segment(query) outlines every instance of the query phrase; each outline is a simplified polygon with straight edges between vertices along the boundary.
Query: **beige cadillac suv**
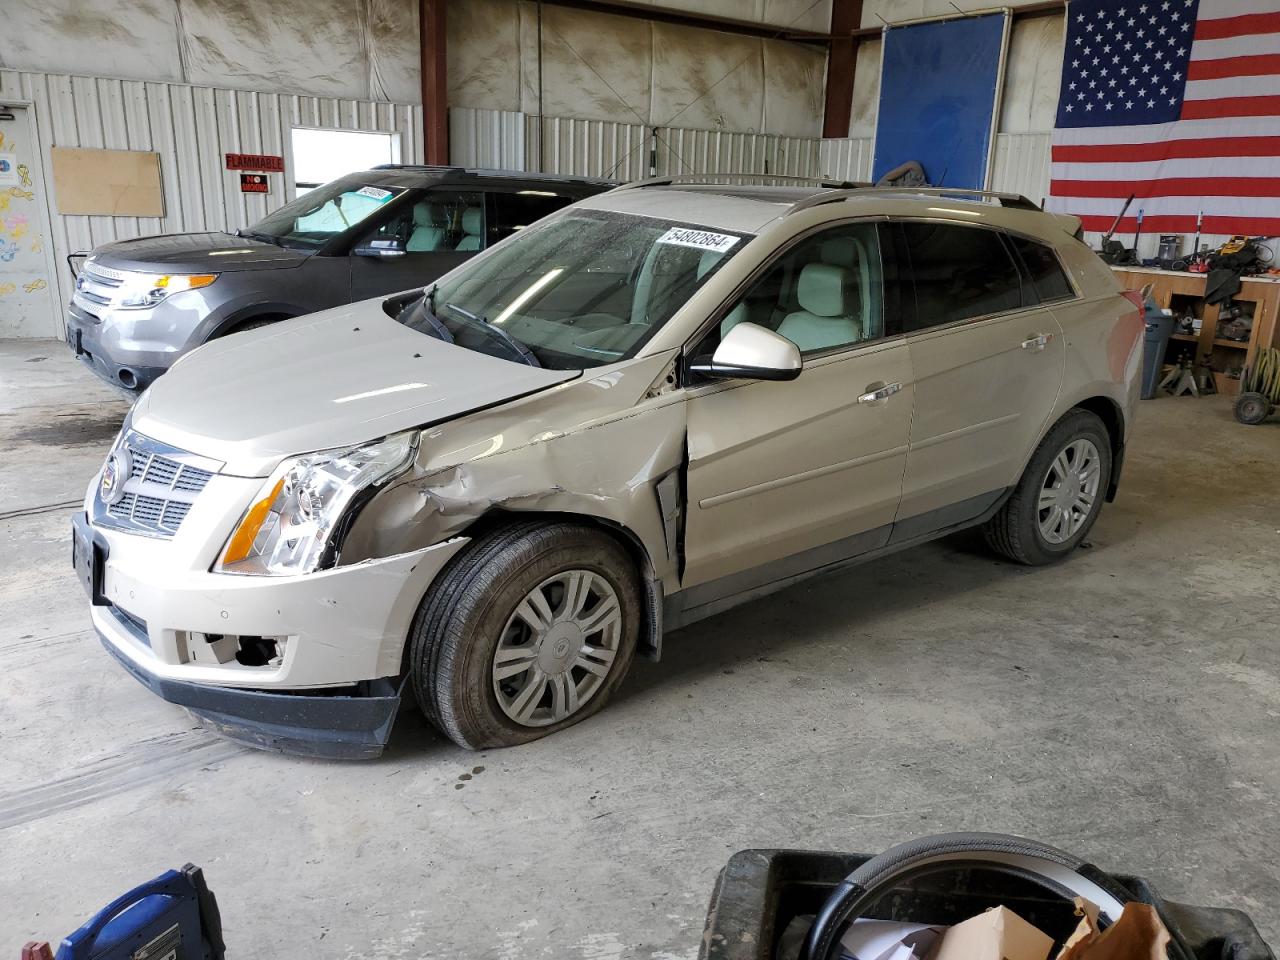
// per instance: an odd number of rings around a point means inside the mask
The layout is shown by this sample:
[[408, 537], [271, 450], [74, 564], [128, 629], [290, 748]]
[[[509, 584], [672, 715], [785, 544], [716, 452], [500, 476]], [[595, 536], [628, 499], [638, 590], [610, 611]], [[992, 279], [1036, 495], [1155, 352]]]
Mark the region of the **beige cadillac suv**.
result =
[[1050, 564], [1074, 550], [1114, 494], [1135, 404], [1143, 327], [1137, 305], [1079, 238], [1076, 221], [1044, 213], [1021, 197], [952, 191], [675, 181], [640, 183], [581, 201], [508, 238], [425, 288], [306, 316], [197, 348], [138, 400], [75, 522], [75, 557], [104, 647], [145, 685], [244, 743], [327, 756], [371, 756], [383, 749], [406, 686], [438, 729], [466, 748], [512, 745], [551, 733], [600, 710], [638, 652], [657, 657], [665, 632], [812, 576], [976, 525], [998, 553], [1021, 564]]

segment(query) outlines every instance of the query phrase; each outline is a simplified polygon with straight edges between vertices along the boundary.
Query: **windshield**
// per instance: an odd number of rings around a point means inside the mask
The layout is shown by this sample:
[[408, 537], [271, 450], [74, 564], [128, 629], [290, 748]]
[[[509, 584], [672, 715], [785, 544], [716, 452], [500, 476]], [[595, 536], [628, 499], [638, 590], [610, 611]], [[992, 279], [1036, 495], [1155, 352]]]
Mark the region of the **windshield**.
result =
[[319, 247], [336, 235], [344, 232], [369, 217], [405, 191], [403, 187], [368, 184], [352, 178], [343, 178], [310, 191], [272, 213], [243, 232], [247, 236], [268, 239], [298, 246]]
[[507, 359], [555, 369], [585, 369], [629, 358], [745, 243], [745, 235], [671, 221], [598, 211], [577, 209], [526, 230], [501, 243], [490, 254], [467, 265], [399, 315], [399, 320], [420, 332]]

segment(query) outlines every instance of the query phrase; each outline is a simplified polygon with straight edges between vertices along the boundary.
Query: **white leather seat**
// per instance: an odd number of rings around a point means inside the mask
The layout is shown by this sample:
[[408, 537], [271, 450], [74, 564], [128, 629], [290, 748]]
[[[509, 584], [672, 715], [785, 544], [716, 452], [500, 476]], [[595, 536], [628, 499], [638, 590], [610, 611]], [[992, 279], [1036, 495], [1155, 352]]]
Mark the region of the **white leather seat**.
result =
[[823, 263], [810, 263], [802, 269], [797, 286], [797, 300], [801, 309], [790, 314], [782, 321], [777, 332], [797, 345], [802, 352], [816, 351], [855, 342], [862, 338], [861, 323], [851, 316], [855, 304], [849, 303], [848, 271], [840, 267]]
[[428, 252], [444, 248], [446, 232], [442, 224], [443, 218], [435, 206], [422, 200], [413, 206], [413, 227], [405, 249], [410, 252]]
[[483, 220], [483, 210], [477, 207], [469, 207], [462, 213], [461, 226], [464, 234], [455, 248], [458, 251], [477, 251], [481, 249], [481, 241], [484, 227]]

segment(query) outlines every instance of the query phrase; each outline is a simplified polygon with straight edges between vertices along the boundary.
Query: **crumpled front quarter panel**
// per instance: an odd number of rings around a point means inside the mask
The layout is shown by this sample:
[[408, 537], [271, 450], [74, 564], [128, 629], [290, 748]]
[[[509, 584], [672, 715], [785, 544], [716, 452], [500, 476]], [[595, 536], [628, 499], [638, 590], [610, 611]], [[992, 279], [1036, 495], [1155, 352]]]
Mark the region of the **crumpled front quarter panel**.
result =
[[676, 588], [676, 544], [672, 542], [655, 487], [658, 481], [681, 468], [685, 455], [685, 407], [681, 393], [666, 390], [653, 397], [649, 389], [669, 365], [671, 354], [639, 359], [523, 399], [425, 431], [418, 459], [411, 473], [371, 501], [354, 524], [342, 549], [342, 564], [409, 551], [454, 536], [490, 512], [578, 514], [604, 520], [628, 530], [643, 545], [653, 565], [653, 572], [670, 591]]

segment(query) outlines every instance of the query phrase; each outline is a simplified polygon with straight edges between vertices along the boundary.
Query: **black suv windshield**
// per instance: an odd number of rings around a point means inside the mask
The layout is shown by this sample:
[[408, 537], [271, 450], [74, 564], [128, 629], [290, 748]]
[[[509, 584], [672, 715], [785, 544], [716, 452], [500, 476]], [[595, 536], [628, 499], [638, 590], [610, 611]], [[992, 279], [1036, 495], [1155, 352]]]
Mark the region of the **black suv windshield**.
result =
[[319, 247], [333, 237], [350, 229], [376, 212], [404, 192], [405, 188], [367, 183], [357, 178], [345, 177], [307, 192], [243, 231], [243, 235], [296, 246]]
[[397, 318], [418, 331], [506, 359], [557, 369], [585, 369], [629, 358], [747, 241], [744, 234], [666, 220], [576, 208], [512, 236], [488, 254], [462, 267]]

